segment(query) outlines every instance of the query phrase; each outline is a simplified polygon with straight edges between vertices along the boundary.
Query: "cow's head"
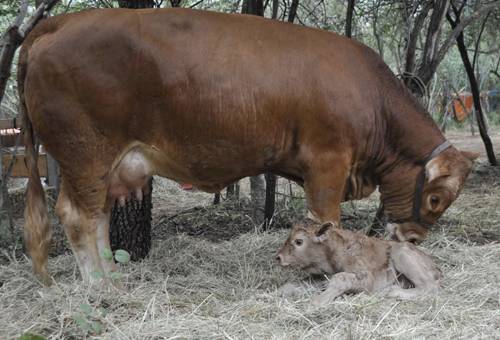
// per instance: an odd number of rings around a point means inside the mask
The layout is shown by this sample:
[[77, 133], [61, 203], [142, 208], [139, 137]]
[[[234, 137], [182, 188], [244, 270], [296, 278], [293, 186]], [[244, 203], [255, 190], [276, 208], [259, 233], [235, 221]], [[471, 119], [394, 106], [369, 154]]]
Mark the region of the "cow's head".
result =
[[[418, 199], [417, 191], [421, 191], [420, 206], [417, 214], [414, 210], [412, 217], [407, 218], [403, 221], [389, 223], [387, 228], [393, 238], [402, 241], [410, 241], [415, 242], [422, 241], [425, 237], [428, 230], [428, 226], [434, 224], [437, 220], [445, 211], [457, 198], [472, 168], [473, 162], [478, 156], [478, 154], [464, 151], [459, 151], [451, 146], [445, 151], [441, 153], [427, 162], [421, 171], [424, 171], [425, 177], [421, 189], [418, 188], [418, 180], [414, 191], [413, 200]], [[415, 202], [412, 204], [414, 209]]]

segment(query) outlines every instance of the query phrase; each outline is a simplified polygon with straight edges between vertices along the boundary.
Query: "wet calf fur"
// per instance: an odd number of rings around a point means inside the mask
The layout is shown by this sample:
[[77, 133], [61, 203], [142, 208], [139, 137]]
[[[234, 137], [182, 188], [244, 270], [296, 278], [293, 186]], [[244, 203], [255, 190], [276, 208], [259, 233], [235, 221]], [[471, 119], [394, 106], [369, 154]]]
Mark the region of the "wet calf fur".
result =
[[378, 239], [347, 230], [338, 229], [334, 223], [328, 222], [322, 224], [294, 224], [290, 235], [276, 257], [282, 267], [290, 266], [298, 267], [312, 274], [328, 274], [332, 275], [325, 291], [314, 297], [312, 303], [319, 306], [327, 304], [337, 297], [349, 292], [373, 292], [387, 288], [390, 296], [408, 299], [424, 294], [436, 293], [440, 287], [441, 272], [435, 267], [430, 256], [421, 251], [413, 244], [406, 242], [398, 242]]

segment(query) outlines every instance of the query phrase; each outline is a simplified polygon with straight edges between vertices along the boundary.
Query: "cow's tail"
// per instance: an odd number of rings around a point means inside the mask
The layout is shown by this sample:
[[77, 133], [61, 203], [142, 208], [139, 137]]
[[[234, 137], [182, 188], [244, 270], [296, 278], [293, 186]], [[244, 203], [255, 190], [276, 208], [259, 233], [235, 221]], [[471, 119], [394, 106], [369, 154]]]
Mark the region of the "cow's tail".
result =
[[37, 274], [44, 284], [49, 285], [52, 281], [47, 271], [47, 263], [49, 248], [51, 240], [51, 231], [48, 214], [45, 193], [41, 183], [38, 167], [38, 149], [35, 143], [35, 137], [32, 124], [26, 106], [24, 89], [24, 83], [28, 66], [28, 57], [29, 49], [32, 43], [32, 39], [27, 39], [23, 45], [19, 56], [18, 73], [18, 89], [20, 101], [20, 114], [22, 119], [23, 135], [25, 150], [25, 161], [29, 174], [26, 196], [26, 204], [24, 214], [25, 219], [24, 232], [24, 242], [32, 260], [33, 270]]

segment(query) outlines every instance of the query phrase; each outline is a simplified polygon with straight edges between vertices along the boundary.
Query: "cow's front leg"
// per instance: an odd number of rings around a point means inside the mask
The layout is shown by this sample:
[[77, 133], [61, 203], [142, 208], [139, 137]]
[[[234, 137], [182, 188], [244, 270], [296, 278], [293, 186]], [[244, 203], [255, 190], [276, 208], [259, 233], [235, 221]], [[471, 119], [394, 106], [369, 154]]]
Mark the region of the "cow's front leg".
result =
[[329, 163], [331, 166], [327, 164], [311, 168], [304, 182], [304, 188], [306, 196], [308, 209], [308, 217], [318, 222], [334, 221], [340, 224], [340, 204], [343, 200], [348, 169], [345, 161], [344, 164], [338, 162], [336, 163]]
[[338, 273], [332, 276], [325, 291], [322, 293], [312, 298], [312, 305], [316, 307], [322, 307], [328, 304], [338, 297], [346, 293], [353, 292], [359, 292], [366, 291], [370, 292], [373, 290], [374, 278], [370, 272], [363, 271], [363, 272], [352, 273], [344, 272]]

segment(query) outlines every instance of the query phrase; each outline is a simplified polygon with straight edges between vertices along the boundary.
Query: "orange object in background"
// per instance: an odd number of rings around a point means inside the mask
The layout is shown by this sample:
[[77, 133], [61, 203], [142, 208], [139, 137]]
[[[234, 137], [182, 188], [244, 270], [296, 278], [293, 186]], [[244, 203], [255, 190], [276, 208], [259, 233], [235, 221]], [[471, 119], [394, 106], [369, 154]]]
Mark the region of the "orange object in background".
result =
[[194, 189], [193, 185], [189, 183], [184, 183], [180, 184], [181, 188], [186, 191], [190, 191]]
[[453, 107], [453, 110], [455, 118], [458, 122], [462, 122], [471, 114], [473, 107], [473, 98], [471, 93], [465, 92], [461, 92], [458, 97], [454, 99], [452, 103]]

